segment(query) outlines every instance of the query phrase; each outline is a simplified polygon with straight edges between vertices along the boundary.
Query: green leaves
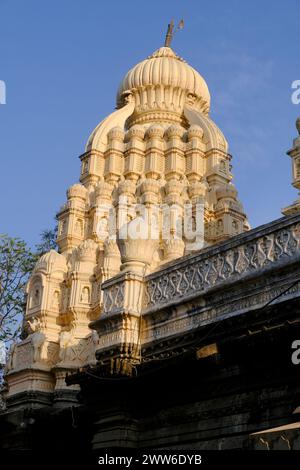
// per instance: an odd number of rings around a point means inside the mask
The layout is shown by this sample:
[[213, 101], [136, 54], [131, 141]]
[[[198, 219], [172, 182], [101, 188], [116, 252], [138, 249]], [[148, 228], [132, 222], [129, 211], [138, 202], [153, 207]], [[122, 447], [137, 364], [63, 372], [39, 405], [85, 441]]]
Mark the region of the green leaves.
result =
[[26, 307], [26, 302], [25, 287], [29, 277], [37, 261], [42, 255], [50, 250], [56, 248], [56, 236], [57, 228], [53, 230], [44, 230], [41, 235], [41, 241], [36, 246], [34, 251], [30, 249], [24, 241], [19, 238], [12, 238], [5, 234], [0, 234], [0, 340], [5, 341], [7, 343], [18, 337], [20, 333], [23, 315]]
[[20, 326], [20, 322], [24, 308], [25, 302], [25, 287], [28, 277], [34, 266], [35, 262], [35, 256], [31, 251], [24, 241], [18, 238], [12, 238], [4, 234], [0, 234], [0, 339], [6, 342], [12, 340], [19, 334]]
[[36, 245], [36, 254], [38, 258], [52, 249], [56, 250], [57, 246], [56, 242], [57, 234], [57, 226], [52, 230], [46, 230], [42, 231], [41, 235], [41, 239], [40, 243]]

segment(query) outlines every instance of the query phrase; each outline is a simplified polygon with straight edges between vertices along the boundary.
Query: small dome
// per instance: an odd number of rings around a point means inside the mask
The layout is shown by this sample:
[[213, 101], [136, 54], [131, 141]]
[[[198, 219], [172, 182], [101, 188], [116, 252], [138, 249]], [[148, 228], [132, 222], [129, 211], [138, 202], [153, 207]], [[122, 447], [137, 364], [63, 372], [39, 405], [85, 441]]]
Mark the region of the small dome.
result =
[[223, 185], [219, 186], [216, 190], [216, 194], [217, 200], [228, 198], [235, 199], [237, 195], [237, 191], [235, 187], [231, 184], [227, 184], [229, 185]]
[[110, 201], [112, 190], [113, 192], [113, 186], [108, 183], [104, 181], [100, 181], [96, 186], [95, 189], [95, 196], [97, 197], [101, 197], [105, 199], [109, 199]]
[[77, 256], [80, 261], [95, 262], [96, 262], [97, 250], [98, 246], [96, 242], [94, 240], [90, 239], [85, 239], [77, 248]]
[[[184, 91], [186, 96], [192, 96], [198, 109], [206, 114], [209, 112], [210, 104], [210, 94], [206, 83], [200, 74], [175, 53], [170, 47], [161, 47], [149, 57], [132, 68], [126, 75], [122, 81], [117, 94], [117, 107], [123, 106], [124, 97], [131, 93], [139, 95], [138, 102], [146, 108], [151, 108], [155, 107], [169, 109], [176, 111], [181, 107], [181, 94], [179, 90]], [[164, 87], [178, 90], [175, 96], [170, 93], [164, 96], [161, 92]], [[159, 93], [148, 93], [144, 91], [148, 88], [154, 90], [159, 87]], [[147, 102], [145, 107], [145, 99]]]
[[37, 262], [35, 268], [35, 272], [39, 270], [45, 270], [49, 272], [57, 269], [65, 271], [67, 270], [67, 264], [66, 259], [63, 255], [52, 249], [50, 251], [41, 256], [41, 257]]
[[114, 139], [122, 141], [124, 137], [124, 130], [119, 126], [115, 126], [117, 127], [114, 127], [108, 132], [107, 137], [108, 135], [108, 140], [114, 140]]
[[136, 138], [142, 140], [143, 140], [145, 132], [145, 130], [143, 126], [138, 125], [134, 125], [128, 130], [126, 134], [125, 139], [127, 142], [131, 140], [130, 139]]
[[198, 125], [194, 124], [195, 125], [191, 125], [189, 129], [188, 128], [187, 136], [189, 140], [193, 138], [194, 137], [201, 139], [202, 139], [204, 132], [202, 128]]
[[182, 137], [185, 130], [184, 128], [176, 124], [172, 124], [174, 125], [169, 126], [166, 131], [165, 133], [168, 139], [173, 137], [177, 137], [181, 138]]
[[118, 189], [118, 193], [121, 195], [134, 195], [136, 190], [136, 186], [134, 181], [128, 180], [124, 180], [119, 183]]
[[163, 138], [164, 130], [162, 126], [158, 124], [152, 124], [147, 130], [145, 136], [145, 137], [150, 139], [153, 138]]
[[79, 198], [83, 200], [86, 200], [87, 193], [87, 189], [81, 184], [78, 183], [73, 185], [67, 190], [67, 197], [68, 199], [75, 198]]
[[146, 192], [151, 192], [155, 194], [157, 194], [159, 190], [160, 186], [159, 182], [157, 180], [150, 178], [146, 178], [140, 185], [140, 190], [143, 195]]

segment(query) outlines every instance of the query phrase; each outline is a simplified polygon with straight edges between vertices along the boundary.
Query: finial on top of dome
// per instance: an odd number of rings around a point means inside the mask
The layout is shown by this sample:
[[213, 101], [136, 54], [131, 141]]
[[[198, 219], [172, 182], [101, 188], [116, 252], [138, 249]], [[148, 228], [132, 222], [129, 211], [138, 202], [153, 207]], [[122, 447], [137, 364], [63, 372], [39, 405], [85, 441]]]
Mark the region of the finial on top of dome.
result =
[[171, 21], [168, 25], [167, 34], [166, 32], [165, 42], [164, 46], [166, 47], [170, 47], [173, 36], [174, 22], [172, 19]]
[[171, 43], [174, 36], [178, 30], [183, 29], [184, 25], [184, 23], [183, 19], [181, 19], [175, 31], [174, 30], [174, 20], [172, 19], [170, 23], [169, 22], [167, 32], [166, 34], [164, 46], [167, 47], [171, 47]]
[[298, 117], [296, 121], [296, 127], [298, 131], [298, 132], [300, 136], [300, 117]]

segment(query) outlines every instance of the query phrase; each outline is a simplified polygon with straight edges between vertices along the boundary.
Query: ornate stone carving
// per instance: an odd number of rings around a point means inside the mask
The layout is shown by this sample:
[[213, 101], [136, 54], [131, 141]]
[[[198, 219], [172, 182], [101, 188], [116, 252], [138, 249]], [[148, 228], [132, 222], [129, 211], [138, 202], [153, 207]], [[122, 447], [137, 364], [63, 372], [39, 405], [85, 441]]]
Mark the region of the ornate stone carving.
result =
[[124, 283], [119, 284], [113, 285], [111, 289], [106, 289], [104, 295], [104, 301], [103, 308], [105, 312], [112, 312], [119, 309], [123, 307], [124, 301]]
[[31, 342], [33, 346], [33, 360], [34, 362], [38, 362], [41, 360], [46, 359], [47, 361], [47, 356], [44, 356], [44, 350], [43, 345], [44, 347], [45, 343], [46, 338], [44, 333], [36, 331], [38, 332], [33, 333], [31, 337]]
[[[138, 358], [142, 325], [142, 301], [144, 294], [145, 275], [163, 266], [167, 262], [182, 258], [183, 254], [202, 249], [205, 244], [211, 244], [247, 230], [247, 220], [231, 181], [228, 147], [225, 136], [209, 117], [210, 97], [206, 83], [198, 73], [169, 48], [160, 48], [146, 60], [136, 65], [123, 79], [117, 95], [117, 109], [97, 126], [88, 140], [81, 162], [80, 182], [67, 190], [67, 201], [58, 214], [59, 226], [58, 239], [59, 253], [53, 250], [41, 257], [28, 284], [29, 297], [26, 316], [29, 335], [25, 343], [19, 343], [12, 352], [9, 365], [14, 371], [22, 350], [25, 363], [45, 371], [58, 364], [60, 368], [74, 367], [93, 360], [96, 336], [90, 336], [89, 323], [99, 315], [108, 338], [100, 338], [100, 344], [113, 344], [118, 340], [125, 357]], [[251, 241], [216, 254], [207, 255], [183, 268], [179, 265], [147, 279], [146, 309], [163, 306], [256, 269], [277, 262], [279, 258], [290, 256], [291, 244], [300, 245], [299, 227], [294, 230], [293, 235], [282, 233], [267, 235], [259, 241]], [[192, 234], [183, 234], [186, 202], [190, 206]], [[170, 215], [168, 236], [162, 214], [167, 206]], [[199, 219], [207, 221], [198, 237], [194, 229]], [[111, 213], [115, 212], [114, 222], [117, 234], [110, 227]], [[140, 236], [133, 236], [131, 229], [139, 227]], [[200, 215], [197, 211], [198, 202], [204, 208]], [[53, 387], [49, 373], [47, 387]], [[124, 216], [125, 198], [129, 208]], [[124, 228], [129, 230], [124, 238], [122, 232]]]
[[147, 308], [151, 308], [151, 306], [166, 305], [170, 302], [173, 302], [187, 295], [192, 295], [197, 292], [206, 290], [225, 280], [233, 280], [239, 276], [250, 274], [263, 268], [280, 262], [284, 259], [292, 259], [296, 253], [300, 255], [299, 246], [299, 223], [285, 227], [274, 232], [257, 237], [252, 241], [240, 244], [233, 248], [223, 250], [213, 255], [204, 255], [201, 257], [190, 258], [188, 267], [178, 268], [176, 265], [166, 273], [160, 271], [154, 275], [150, 275], [147, 284], [145, 306]]
[[183, 240], [181, 239], [166, 239], [164, 242], [163, 246], [164, 252], [164, 259], [166, 262], [182, 257], [184, 253], [185, 245]]
[[79, 245], [78, 250], [78, 256], [81, 261], [88, 261], [95, 262], [96, 256], [97, 245], [92, 239], [88, 239], [86, 240], [85, 240]]
[[59, 353], [59, 359], [60, 361], [57, 365], [60, 367], [69, 368], [82, 366], [88, 363], [91, 364], [95, 362], [95, 351], [99, 343], [99, 338], [97, 332], [93, 330], [87, 338], [76, 338], [72, 331], [65, 331], [61, 332], [60, 336]]
[[76, 358], [76, 352], [74, 342], [74, 338], [72, 332], [68, 331], [63, 331], [60, 333], [59, 348], [59, 359], [60, 361], [58, 365], [64, 365], [70, 362]]
[[8, 355], [8, 359], [6, 365], [6, 372], [16, 368], [17, 360], [17, 345], [18, 344], [14, 343], [10, 346], [10, 349]]

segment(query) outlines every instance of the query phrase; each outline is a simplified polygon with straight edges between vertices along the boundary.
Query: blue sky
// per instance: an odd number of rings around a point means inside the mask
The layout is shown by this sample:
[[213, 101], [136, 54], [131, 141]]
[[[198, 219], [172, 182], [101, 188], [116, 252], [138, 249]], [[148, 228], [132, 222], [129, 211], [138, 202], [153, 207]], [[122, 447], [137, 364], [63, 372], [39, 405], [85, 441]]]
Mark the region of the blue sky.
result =
[[185, 19], [185, 28], [174, 38], [173, 49], [203, 75], [210, 89], [212, 100], [212, 116], [227, 137], [233, 157], [234, 181], [253, 227], [280, 217], [280, 210], [296, 199], [297, 193], [291, 186], [291, 167], [289, 158], [285, 154], [296, 136], [295, 121], [300, 112], [300, 106], [291, 103], [291, 83], [300, 78], [299, 55], [299, 30], [300, 0], [273, 1], [203, 0], [142, 1], [58, 0], [45, 1], [33, 0], [0, 0], [0, 79], [5, 81], [7, 89], [7, 105], [0, 105], [0, 147], [1, 169], [0, 202], [0, 231], [23, 238], [30, 244], [36, 243], [42, 230], [53, 226], [55, 214], [65, 200], [65, 190], [79, 179], [79, 155], [83, 152], [86, 139], [97, 123], [114, 109], [117, 88], [126, 71], [163, 44], [166, 27], [171, 18]]

